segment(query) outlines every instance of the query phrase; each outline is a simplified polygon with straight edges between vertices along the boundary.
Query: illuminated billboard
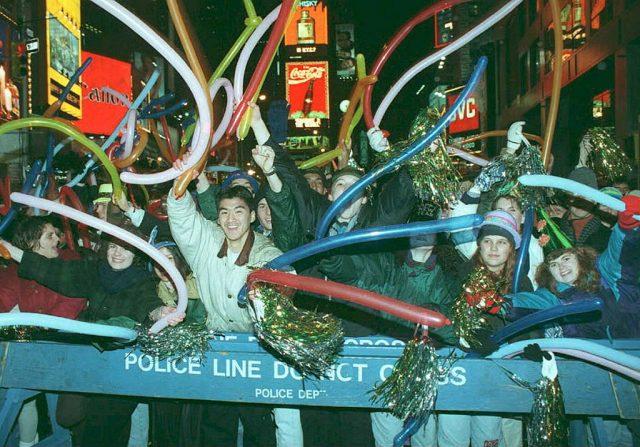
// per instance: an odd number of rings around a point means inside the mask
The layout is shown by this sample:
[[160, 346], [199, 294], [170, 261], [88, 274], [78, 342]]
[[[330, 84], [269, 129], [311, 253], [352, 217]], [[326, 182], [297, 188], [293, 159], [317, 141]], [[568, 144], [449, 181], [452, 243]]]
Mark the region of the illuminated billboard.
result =
[[121, 93], [131, 99], [132, 84], [131, 71], [131, 64], [126, 62], [83, 51], [82, 56], [83, 63], [89, 56], [94, 60], [82, 76], [82, 92], [83, 118], [73, 123], [83, 132], [89, 134], [111, 134], [126, 113], [128, 108], [120, 99], [112, 94], [101, 90], [106, 87]]
[[286, 62], [286, 99], [290, 106], [289, 119], [294, 121], [295, 128], [317, 128], [322, 126], [322, 121], [329, 118], [328, 62], [324, 61], [317, 62]]
[[13, 58], [17, 53], [11, 53], [14, 43], [9, 46], [9, 37], [11, 33], [11, 26], [4, 20], [0, 18], [0, 121], [2, 122], [20, 118], [20, 103], [19, 90], [16, 84], [17, 79], [13, 79], [13, 74], [19, 66], [19, 61]]
[[321, 0], [302, 0], [294, 12], [292, 17], [285, 31], [284, 42], [286, 46], [305, 45], [328, 45], [327, 16], [327, 8]]
[[338, 77], [348, 77], [353, 78], [356, 74], [354, 35], [354, 24], [337, 24], [335, 28], [336, 57], [337, 73]]
[[[80, 5], [80, 0], [46, 0], [46, 40], [47, 80], [47, 104], [51, 105], [56, 101], [68, 83], [70, 78], [80, 65], [81, 48], [80, 33], [81, 24]], [[76, 118], [82, 118], [81, 87], [76, 84], [72, 88], [60, 110]]]
[[[457, 110], [449, 127], [449, 133], [453, 134], [480, 129], [480, 115], [477, 100], [475, 94], [472, 93], [462, 105]], [[448, 107], [451, 107], [459, 95], [451, 95], [447, 97]]]

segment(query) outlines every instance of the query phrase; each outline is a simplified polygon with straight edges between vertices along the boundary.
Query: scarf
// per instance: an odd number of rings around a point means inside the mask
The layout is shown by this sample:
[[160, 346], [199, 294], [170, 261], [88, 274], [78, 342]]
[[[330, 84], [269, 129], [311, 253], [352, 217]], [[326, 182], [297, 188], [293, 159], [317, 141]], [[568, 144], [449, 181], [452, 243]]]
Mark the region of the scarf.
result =
[[146, 279], [150, 274], [143, 269], [133, 265], [123, 270], [113, 270], [106, 261], [99, 264], [98, 273], [100, 284], [105, 291], [111, 295], [116, 294]]

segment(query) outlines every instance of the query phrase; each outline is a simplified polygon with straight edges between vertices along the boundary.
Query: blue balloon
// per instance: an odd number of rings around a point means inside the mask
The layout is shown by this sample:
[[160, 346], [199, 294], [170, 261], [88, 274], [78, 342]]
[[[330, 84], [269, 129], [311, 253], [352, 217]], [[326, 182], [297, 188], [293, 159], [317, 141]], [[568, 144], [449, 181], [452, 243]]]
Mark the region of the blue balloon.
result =
[[205, 170], [208, 172], [234, 172], [241, 169], [239, 168], [234, 166], [218, 165], [210, 165], [212, 166], [207, 166]]
[[[340, 247], [366, 242], [436, 233], [446, 231], [454, 231], [477, 227], [483, 222], [483, 216], [476, 214], [468, 215], [439, 220], [381, 227], [357, 230], [317, 240], [291, 250], [274, 259], [262, 268], [281, 270], [302, 259]], [[246, 285], [237, 296], [239, 304], [246, 304]]]
[[517, 255], [516, 262], [514, 270], [512, 288], [512, 293], [514, 294], [518, 292], [521, 277], [523, 273], [522, 271], [529, 254], [529, 247], [531, 240], [534, 217], [534, 211], [533, 207], [528, 207], [525, 212], [525, 220], [522, 235], [522, 242]]
[[514, 336], [520, 333], [547, 322], [573, 315], [592, 312], [602, 310], [604, 306], [603, 300], [596, 298], [594, 299], [587, 299], [568, 303], [564, 303], [550, 308], [537, 311], [503, 327], [492, 335], [493, 340], [499, 344]]
[[[159, 78], [160, 72], [157, 67], [152, 73], [147, 82], [138, 96], [130, 106], [129, 110], [137, 109], [142, 103], [150, 92]], [[101, 150], [106, 151], [115, 140], [117, 137], [119, 132], [128, 120], [128, 113], [125, 114], [108, 139], [101, 145]], [[73, 187], [77, 185], [92, 169], [96, 163], [95, 159], [90, 159], [85, 165], [83, 172], [79, 173], [75, 178], [68, 182], [66, 186]]]
[[544, 338], [538, 339], [524, 340], [504, 346], [489, 356], [489, 358], [499, 358], [510, 357], [523, 351], [526, 346], [533, 343], [537, 343], [543, 350], [549, 350], [560, 349], [564, 350], [563, 355], [567, 355], [566, 350], [572, 350], [571, 356], [581, 359], [600, 364], [628, 376], [636, 380], [640, 380], [640, 357], [622, 352], [617, 350], [594, 342], [581, 339], [569, 338]]
[[162, 110], [150, 113], [149, 113], [140, 119], [157, 119], [164, 116], [173, 114], [188, 104], [188, 101], [182, 100], [171, 106], [166, 107]]
[[86, 70], [93, 60], [90, 56], [83, 63], [75, 72], [71, 77], [58, 99], [62, 102], [64, 102], [74, 85], [78, 82], [81, 75]]
[[454, 103], [427, 134], [415, 142], [402, 152], [402, 154], [391, 160], [386, 164], [367, 173], [344, 192], [333, 202], [322, 217], [317, 227], [316, 234], [316, 239], [322, 238], [326, 233], [331, 223], [337, 214], [361, 194], [365, 188], [374, 182], [380, 177], [389, 173], [400, 167], [403, 163], [427, 147], [443, 132], [446, 127], [454, 118], [456, 112], [475, 88], [487, 65], [487, 58], [483, 56], [479, 60], [467, 84]]
[[147, 115], [154, 112], [155, 107], [163, 105], [167, 103], [175, 98], [175, 94], [171, 92], [160, 97], [152, 99], [139, 113], [140, 120], [147, 118]]
[[[597, 203], [611, 208], [616, 211], [620, 212], [625, 210], [626, 206], [624, 202], [583, 184], [575, 181], [560, 177], [545, 175], [522, 175], [517, 179], [521, 184], [527, 186], [543, 187], [560, 189], [580, 196]], [[640, 215], [634, 215], [635, 219], [640, 221]]]
[[0, 313], [0, 327], [13, 326], [33, 326], [61, 330], [65, 332], [80, 334], [113, 338], [128, 342], [135, 340], [138, 335], [136, 331], [122, 327], [100, 324], [83, 322], [79, 321], [45, 314], [18, 312]]
[[425, 416], [418, 418], [409, 418], [406, 420], [402, 430], [394, 437], [393, 443], [393, 447], [400, 447], [404, 446], [406, 441], [418, 431], [423, 425], [427, 423], [431, 414], [430, 410]]
[[[42, 165], [42, 160], [36, 160], [33, 164], [30, 171], [27, 175], [24, 183], [22, 187], [20, 192], [27, 195], [30, 191], [37, 177], [41, 171]], [[19, 205], [12, 205], [10, 210], [4, 217], [0, 223], [0, 236], [4, 233], [18, 213]]]

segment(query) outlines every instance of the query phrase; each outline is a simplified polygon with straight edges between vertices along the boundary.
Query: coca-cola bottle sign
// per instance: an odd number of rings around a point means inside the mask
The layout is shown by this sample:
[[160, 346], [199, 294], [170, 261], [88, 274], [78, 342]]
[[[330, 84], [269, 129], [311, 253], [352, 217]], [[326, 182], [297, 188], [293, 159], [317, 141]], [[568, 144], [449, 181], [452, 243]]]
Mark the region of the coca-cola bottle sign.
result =
[[313, 66], [304, 66], [301, 68], [295, 67], [289, 72], [289, 76], [288, 83], [291, 85], [301, 84], [313, 80], [322, 79], [326, 70], [325, 67]]

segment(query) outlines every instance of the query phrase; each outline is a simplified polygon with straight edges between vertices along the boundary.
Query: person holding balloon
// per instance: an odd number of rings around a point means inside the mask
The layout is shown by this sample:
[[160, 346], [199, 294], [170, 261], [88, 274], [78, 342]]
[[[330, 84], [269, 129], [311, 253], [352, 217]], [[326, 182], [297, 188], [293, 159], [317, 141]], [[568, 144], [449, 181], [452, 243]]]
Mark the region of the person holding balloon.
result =
[[[20, 264], [18, 271], [20, 277], [35, 281], [59, 293], [78, 299], [87, 299], [90, 305], [79, 315], [79, 319], [90, 322], [105, 321], [122, 317], [141, 323], [147, 319], [148, 314], [162, 304], [157, 295], [152, 277], [141, 265], [144, 258], [133, 248], [103, 233], [98, 259], [65, 260], [47, 257], [35, 252], [25, 251], [5, 241], [0, 241], [9, 251], [13, 259]], [[126, 446], [129, 436], [131, 415], [137, 405], [135, 399], [116, 398], [109, 396], [95, 395], [74, 403], [81, 408], [64, 408], [64, 403], [59, 403], [58, 415], [72, 412], [81, 414], [78, 420], [74, 420], [71, 428], [75, 445], [85, 445]], [[125, 224], [124, 229], [135, 234], [135, 227]], [[175, 324], [181, 319], [177, 315]]]
[[[244, 186], [232, 186], [220, 191], [217, 197], [218, 222], [210, 221], [197, 211], [195, 203], [190, 193], [176, 199], [174, 192], [170, 191], [167, 206], [170, 227], [174, 240], [195, 275], [202, 300], [207, 312], [206, 324], [211, 330], [225, 332], [253, 332], [253, 324], [257, 317], [252, 307], [240, 307], [235, 298], [245, 283], [251, 267], [259, 267], [282, 254], [265, 236], [252, 231], [252, 223], [256, 220], [254, 196]], [[244, 445], [276, 445], [276, 428], [272, 416], [272, 408], [268, 406], [233, 403], [208, 403], [204, 408], [201, 429], [204, 442], [210, 445], [236, 445], [238, 421], [242, 420]], [[184, 160], [174, 162], [174, 168], [182, 170]]]
[[[74, 319], [86, 308], [86, 300], [82, 299], [71, 298], [50, 289], [34, 281], [22, 278], [18, 274], [18, 266], [12, 262], [7, 268], [0, 269], [0, 312], [8, 312], [15, 311], [40, 313]], [[19, 222], [13, 236], [13, 244], [22, 250], [36, 253], [47, 258], [52, 259], [60, 257], [59, 244], [61, 240], [61, 230], [54, 225], [54, 221], [50, 216], [45, 217], [26, 217]], [[38, 442], [38, 414], [35, 400], [30, 400], [24, 404], [19, 416], [18, 423], [20, 435], [19, 447], [28, 447]], [[73, 257], [72, 251], [62, 255], [66, 259]]]

